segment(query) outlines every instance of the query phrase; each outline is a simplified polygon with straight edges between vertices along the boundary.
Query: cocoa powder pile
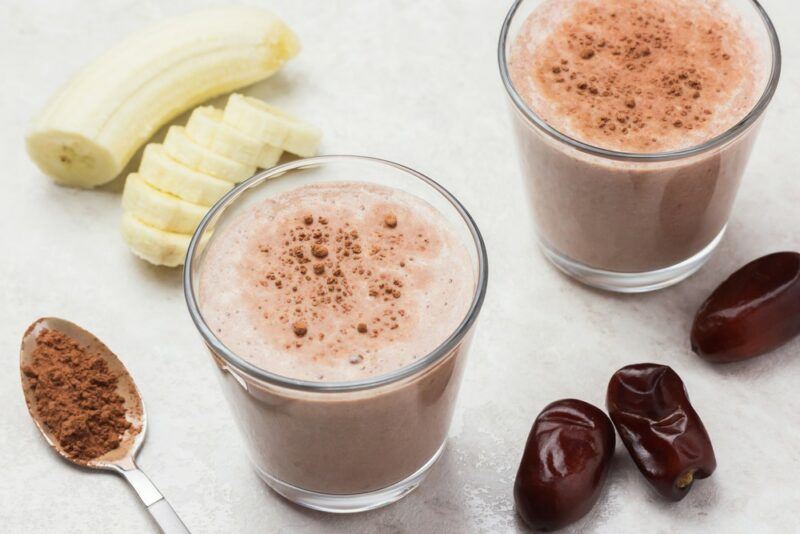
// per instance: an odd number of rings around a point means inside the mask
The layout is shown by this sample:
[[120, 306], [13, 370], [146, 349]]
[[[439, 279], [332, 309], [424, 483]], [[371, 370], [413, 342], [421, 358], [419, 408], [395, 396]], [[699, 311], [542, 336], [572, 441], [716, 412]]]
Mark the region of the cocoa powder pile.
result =
[[117, 392], [119, 375], [112, 372], [100, 354], [89, 352], [70, 336], [53, 330], [44, 330], [37, 336], [36, 345], [28, 364], [22, 366], [21, 371], [27, 379], [29, 409], [36, 410], [39, 419], [70, 457], [80, 462], [86, 462], [101, 456], [118, 447], [125, 432], [132, 428], [125, 416], [124, 400]]

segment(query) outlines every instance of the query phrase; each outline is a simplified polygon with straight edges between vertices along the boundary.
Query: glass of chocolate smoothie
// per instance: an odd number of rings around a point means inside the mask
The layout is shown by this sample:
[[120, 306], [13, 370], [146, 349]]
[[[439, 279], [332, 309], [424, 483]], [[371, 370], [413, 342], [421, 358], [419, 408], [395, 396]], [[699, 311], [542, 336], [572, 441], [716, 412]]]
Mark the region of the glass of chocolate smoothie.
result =
[[521, 164], [542, 251], [559, 269], [588, 285], [617, 292], [642, 292], [662, 288], [685, 279], [701, 267], [722, 239], [761, 119], [776, 89], [782, 64], [777, 32], [761, 6], [755, 0], [516, 0], [504, 22], [499, 43], [499, 70], [510, 99]]
[[417, 486], [443, 451], [471, 336], [487, 287], [487, 255], [481, 236], [471, 216], [451, 194], [432, 180], [408, 168], [384, 160], [352, 156], [327, 156], [295, 161], [257, 175], [232, 190], [209, 211], [191, 241], [184, 273], [184, 288], [190, 314], [211, 353], [225, 395], [233, 411], [256, 471], [271, 488], [291, 501], [313, 509], [342, 513], [368, 510], [395, 502]]

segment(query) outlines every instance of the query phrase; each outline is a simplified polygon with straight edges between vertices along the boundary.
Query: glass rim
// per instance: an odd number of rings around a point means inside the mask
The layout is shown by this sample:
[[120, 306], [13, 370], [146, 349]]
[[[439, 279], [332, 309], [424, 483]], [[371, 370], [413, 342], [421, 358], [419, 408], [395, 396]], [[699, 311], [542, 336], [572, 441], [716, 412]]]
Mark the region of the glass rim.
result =
[[782, 54], [779, 40], [775, 27], [765, 10], [757, 0], [747, 0], [755, 9], [760, 16], [769, 36], [771, 55], [770, 75], [763, 93], [751, 110], [739, 121], [724, 132], [704, 143], [679, 150], [649, 153], [628, 152], [605, 149], [579, 140], [563, 133], [551, 126], [530, 109], [512, 83], [508, 67], [506, 50], [511, 24], [521, 5], [525, 0], [515, 0], [506, 16], [501, 29], [498, 47], [498, 59], [501, 77], [505, 88], [515, 107], [527, 120], [549, 136], [584, 153], [612, 160], [632, 162], [655, 162], [670, 161], [694, 156], [721, 146], [734, 139], [759, 119], [768, 106], [774, 95], [780, 78], [782, 66]]
[[[184, 294], [191, 318], [207, 346], [229, 365], [248, 376], [275, 386], [309, 392], [328, 393], [357, 391], [371, 389], [395, 383], [431, 367], [452, 351], [468, 333], [476, 320], [484, 300], [488, 282], [488, 258], [483, 238], [471, 215], [451, 193], [431, 178], [406, 166], [380, 158], [354, 155], [326, 155], [295, 160], [258, 173], [236, 186], [214, 204], [205, 215], [192, 236], [187, 252], [182, 278]], [[193, 262], [201, 238], [209, 224], [219, 212], [236, 201], [241, 193], [295, 169], [349, 161], [391, 167], [423, 182], [441, 195], [454, 207], [469, 230], [477, 252], [478, 274], [470, 307], [462, 320], [449, 336], [432, 351], [412, 364], [392, 372], [365, 379], [348, 381], [324, 382], [296, 379], [273, 373], [254, 365], [235, 353], [219, 340], [204, 320], [199, 308], [194, 289]]]

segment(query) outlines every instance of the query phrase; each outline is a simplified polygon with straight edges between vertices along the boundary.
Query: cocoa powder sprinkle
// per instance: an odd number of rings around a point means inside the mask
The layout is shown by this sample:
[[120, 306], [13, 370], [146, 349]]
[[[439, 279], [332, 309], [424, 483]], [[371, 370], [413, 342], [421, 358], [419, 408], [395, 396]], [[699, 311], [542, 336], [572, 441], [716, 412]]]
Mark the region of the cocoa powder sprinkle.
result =
[[[759, 71], [755, 53], [733, 62], [754, 43], [741, 32], [738, 22], [724, 9], [720, 12], [708, 7], [699, 7], [697, 17], [691, 21], [673, 20], [672, 1], [655, 0], [650, 2], [578, 2], [572, 14], [564, 19], [532, 53], [529, 41], [540, 20], [533, 17], [516, 42], [511, 75], [516, 86], [528, 88], [531, 96], [526, 98], [539, 114], [552, 117], [552, 126], [591, 144], [616, 150], [652, 152], [699, 140], [698, 135], [681, 136], [681, 131], [699, 130], [711, 137], [734, 121], [735, 115], [751, 108], [759, 93], [754, 88], [752, 71]], [[733, 110], [731, 117], [703, 117], [698, 111], [716, 107]], [[625, 115], [625, 123], [614, 123], [619, 113]], [[628, 4], [632, 9], [618, 10], [619, 6]]]
[[314, 244], [312, 247], [312, 252], [313, 256], [321, 259], [326, 257], [328, 254], [328, 249], [324, 245], [318, 244]]
[[[403, 287], [404, 274], [399, 277], [364, 267], [363, 261], [405, 266], [405, 261], [398, 256], [394, 249], [409, 246], [406, 232], [386, 232], [385, 228], [396, 228], [398, 219], [392, 209], [382, 212], [375, 213], [380, 228], [357, 230], [346, 220], [333, 219], [301, 210], [293, 216], [293, 225], [285, 229], [279, 237], [283, 245], [271, 251], [273, 265], [260, 276], [259, 285], [273, 295], [264, 294], [265, 302], [275, 298], [278, 306], [286, 305], [288, 310], [279, 314], [262, 312], [264, 319], [285, 328], [289, 337], [282, 339], [282, 345], [288, 350], [305, 347], [303, 351], [320, 351], [328, 355], [340, 354], [347, 359], [351, 354], [342, 338], [336, 335], [326, 336], [323, 331], [331, 326], [325, 323], [328, 310], [337, 315], [346, 316], [352, 313], [357, 305], [359, 292], [366, 292], [371, 297], [379, 297], [374, 305], [381, 309], [380, 316], [365, 322], [352, 321], [351, 328], [370, 339], [386, 336], [390, 330], [399, 329], [397, 304], [403, 301], [399, 288]], [[430, 240], [420, 232], [414, 232], [422, 252], [430, 246]], [[311, 219], [311, 229], [306, 223]]]
[[306, 335], [308, 330], [307, 327], [307, 323], [301, 320], [293, 323], [293, 331], [297, 337], [302, 337]]

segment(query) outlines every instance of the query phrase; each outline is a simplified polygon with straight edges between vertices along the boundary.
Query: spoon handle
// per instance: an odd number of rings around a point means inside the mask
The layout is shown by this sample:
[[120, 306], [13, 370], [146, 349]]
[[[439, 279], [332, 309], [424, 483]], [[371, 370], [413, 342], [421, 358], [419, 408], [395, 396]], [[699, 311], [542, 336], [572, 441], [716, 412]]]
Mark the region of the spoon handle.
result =
[[163, 497], [148, 507], [148, 511], [158, 524], [164, 534], [189, 534], [188, 530], [172, 507], [166, 499]]
[[131, 469], [121, 470], [121, 473], [134, 489], [137, 493], [164, 534], [189, 534], [188, 530], [172, 507], [146, 475], [139, 469], [135, 467]]

